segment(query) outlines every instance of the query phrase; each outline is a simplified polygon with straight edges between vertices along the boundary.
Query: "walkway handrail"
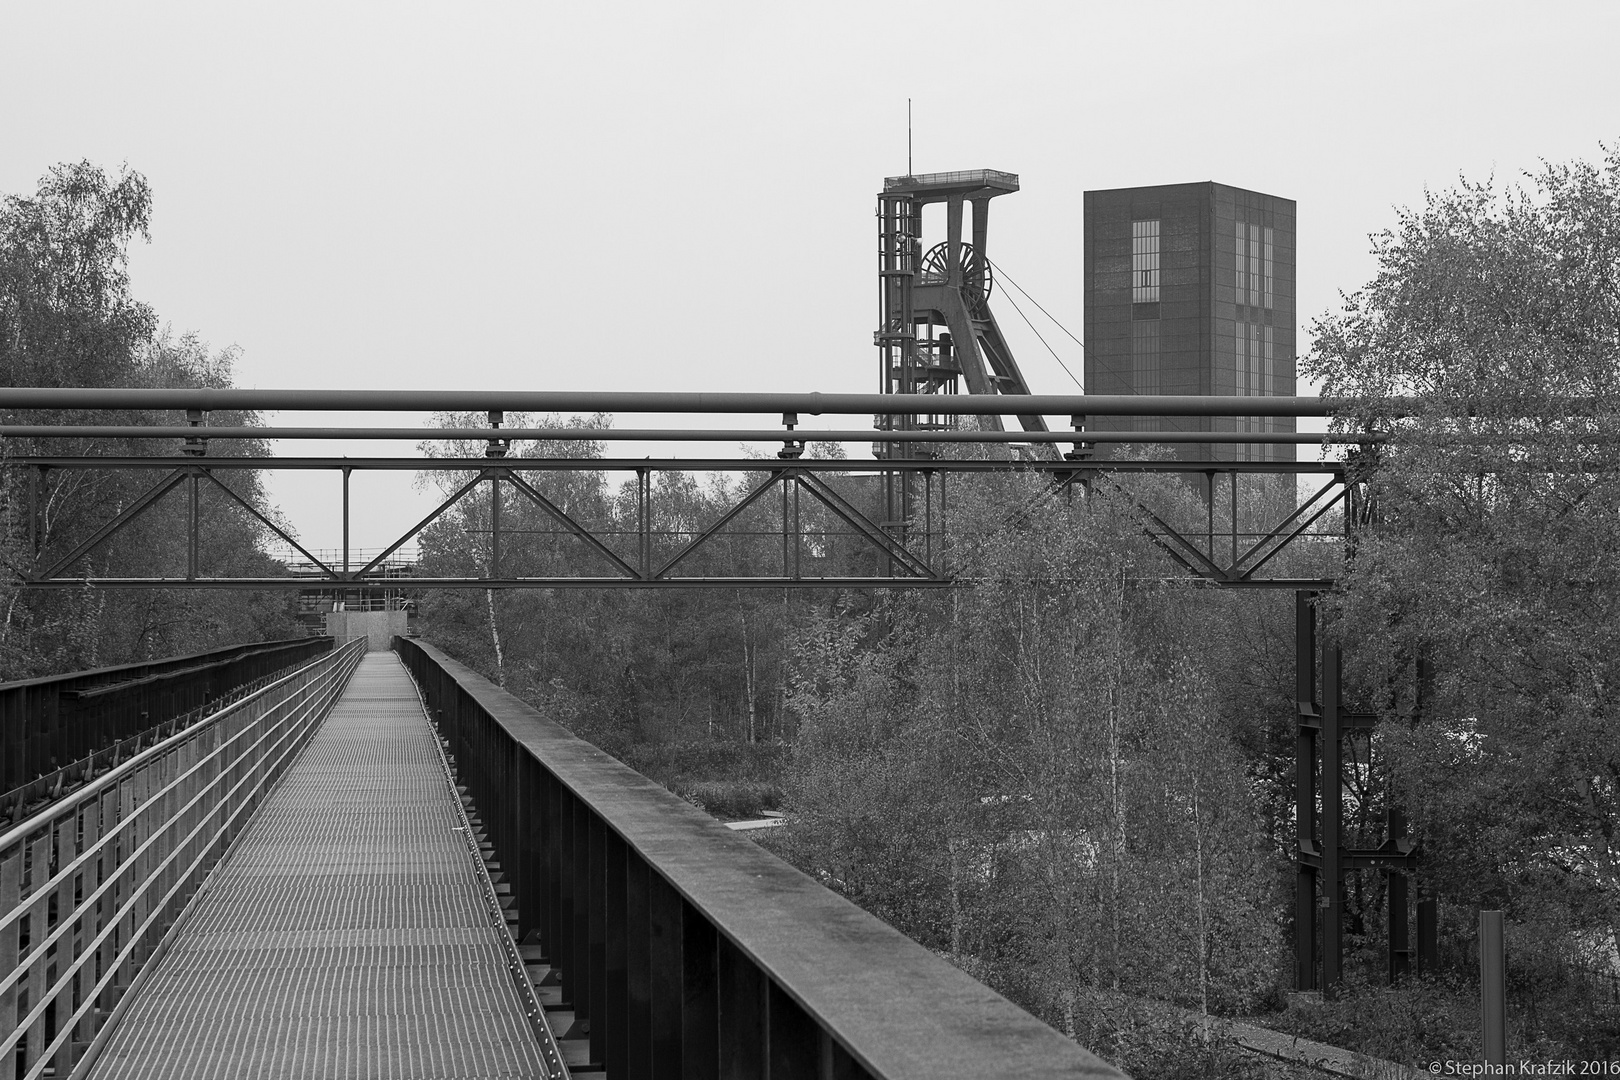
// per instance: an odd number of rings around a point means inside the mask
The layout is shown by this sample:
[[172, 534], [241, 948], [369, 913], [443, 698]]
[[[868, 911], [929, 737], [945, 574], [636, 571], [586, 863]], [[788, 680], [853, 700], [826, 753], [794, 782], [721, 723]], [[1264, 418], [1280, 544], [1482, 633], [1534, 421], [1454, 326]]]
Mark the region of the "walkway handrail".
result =
[[118, 1004], [162, 946], [163, 938], [218, 858], [240, 832], [266, 792], [335, 701], [366, 648], [363, 639], [337, 649], [129, 759], [0, 835], [0, 1061], [22, 1059], [24, 1080], [35, 1080], [54, 1066], [54, 1076], [65, 1077], [116, 1013]]
[[118, 743], [209, 704], [245, 685], [307, 661], [331, 649], [330, 638], [303, 638], [240, 644], [206, 652], [0, 684], [0, 788], [9, 803], [19, 796], [18, 789], [69, 764], [81, 763]]
[[480, 812], [517, 902], [520, 936], [537, 935], [578, 1020], [589, 1020], [591, 1061], [604, 1063], [609, 1080], [653, 1075], [652, 1064], [682, 1063], [671, 1075], [866, 1078], [872, 1080], [1119, 1078], [1119, 1072], [968, 975], [635, 771], [621, 764], [425, 642], [395, 637], [394, 646], [417, 682]]

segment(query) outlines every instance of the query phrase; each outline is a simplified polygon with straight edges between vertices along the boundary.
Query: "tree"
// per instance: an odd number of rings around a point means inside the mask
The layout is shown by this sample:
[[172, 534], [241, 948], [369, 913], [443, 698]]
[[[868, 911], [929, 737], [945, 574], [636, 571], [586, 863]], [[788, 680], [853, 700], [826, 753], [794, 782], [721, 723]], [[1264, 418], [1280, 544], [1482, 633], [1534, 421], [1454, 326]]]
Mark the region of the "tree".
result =
[[[128, 243], [146, 236], [152, 193], [141, 174], [126, 169], [114, 180], [89, 162], [52, 167], [33, 196], [0, 200], [0, 378], [12, 386], [229, 387], [233, 350], [213, 354], [194, 336], [159, 332], [152, 309], [130, 297], [126, 267]], [[174, 590], [24, 592], [15, 587], [17, 576], [50, 565], [122, 510], [153, 481], [153, 474], [112, 470], [55, 470], [27, 475], [3, 469], [4, 585], [0, 605], [0, 678], [16, 678], [216, 647], [219, 643], [287, 636], [296, 630], [287, 596]], [[164, 513], [182, 494], [176, 492], [84, 557], [101, 571], [130, 576], [171, 575], [183, 564], [183, 514]], [[202, 494], [203, 574], [215, 568], [245, 573], [266, 572], [263, 526], [222, 493], [209, 489]], [[7, 440], [0, 450], [0, 462], [26, 454], [144, 454], [177, 449], [150, 441]], [[28, 422], [176, 423], [176, 415], [60, 411], [28, 413]], [[220, 481], [261, 512], [273, 515], [256, 473], [232, 471]], [[251, 442], [215, 443], [213, 455], [262, 455], [264, 446]], [[215, 423], [253, 424], [251, 415], [219, 413]], [[30, 497], [38, 499], [37, 527], [30, 528]]]
[[[1512, 188], [1464, 182], [1400, 214], [1397, 226], [1373, 238], [1379, 268], [1373, 280], [1315, 326], [1316, 343], [1303, 371], [1352, 404], [1336, 421], [1338, 431], [1386, 433], [1356, 454], [1364, 513], [1334, 611], [1347, 656], [1386, 720], [1374, 743], [1422, 841], [1427, 884], [1464, 903], [1457, 935], [1466, 936], [1474, 906], [1501, 906], [1550, 948], [1540, 959], [1559, 964], [1620, 940], [1620, 728], [1613, 688], [1620, 684], [1620, 185], [1620, 152], [1606, 149], [1602, 162], [1549, 165]], [[1420, 703], [1414, 695], [1419, 658], [1433, 662], [1434, 679]]]
[[998, 478], [952, 494], [950, 549], [965, 588], [942, 594], [891, 594], [865, 617], [827, 619], [803, 651], [790, 703], [800, 728], [789, 778], [790, 827], [782, 841], [795, 861], [914, 937], [949, 954], [1006, 993], [1105, 1051], [1123, 1034], [1119, 1026], [1092, 1026], [1107, 1001], [1131, 994], [1223, 1011], [1243, 1006], [1269, 987], [1277, 967], [1276, 875], [1237, 745], [1212, 692], [1200, 596], [1156, 583], [1167, 567], [1142, 534], [1133, 505], [1141, 497], [1169, 510], [1192, 495], [1175, 482], [1138, 481], [1129, 495], [1105, 487], [1065, 503], [1034, 477]]

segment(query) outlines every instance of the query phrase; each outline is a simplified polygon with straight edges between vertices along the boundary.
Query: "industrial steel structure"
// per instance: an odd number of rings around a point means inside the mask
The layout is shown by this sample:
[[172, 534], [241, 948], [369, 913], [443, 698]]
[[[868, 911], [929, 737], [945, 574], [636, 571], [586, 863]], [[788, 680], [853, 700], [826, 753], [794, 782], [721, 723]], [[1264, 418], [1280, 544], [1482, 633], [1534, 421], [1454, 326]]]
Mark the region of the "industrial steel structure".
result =
[[[1033, 395], [989, 306], [996, 276], [987, 251], [989, 201], [1020, 188], [1016, 174], [976, 170], [888, 177], [878, 198], [880, 394], [0, 388], [0, 439], [28, 440], [29, 450], [0, 457], [25, 492], [35, 567], [15, 583], [25, 589], [276, 588], [352, 597], [384, 585], [398, 553], [466, 499], [487, 504], [487, 555], [471, 573], [415, 573], [407, 588], [952, 588], [976, 583], [946, 545], [958, 491], [979, 477], [1022, 472], [1046, 479], [1035, 505], [1105, 485], [1128, 492], [1133, 473], [1189, 475], [1204, 495], [1201, 521], [1172, 521], [1138, 504], [1139, 523], [1173, 568], [1153, 583], [1294, 590], [1296, 619], [1294, 984], [1331, 992], [1342, 979], [1345, 878], [1364, 869], [1388, 874], [1389, 977], [1435, 965], [1436, 898], [1420, 894], [1412, 934], [1408, 880], [1419, 858], [1399, 810], [1389, 809], [1383, 845], [1353, 849], [1343, 842], [1345, 747], [1365, 746], [1377, 715], [1348, 707], [1340, 646], [1319, 645], [1317, 606], [1336, 576], [1269, 574], [1282, 553], [1305, 539], [1341, 542], [1369, 522], [1368, 476], [1351, 460], [1296, 461], [1299, 444], [1374, 446], [1386, 435], [1297, 433], [1297, 418], [1336, 416], [1349, 402], [1293, 396], [1293, 202], [1212, 184], [1086, 193], [1087, 385], [1103, 394]], [[612, 1077], [650, 1075], [653, 1062], [679, 1062], [673, 1074], [885, 1078], [948, 1076], [1117, 1076], [1113, 1070], [922, 949], [571, 735], [425, 643], [395, 639], [465, 794], [485, 815], [459, 818], [466, 843], [493, 860], [480, 880], [513, 932], [510, 961], [537, 1032], [551, 1039], [544, 1012], [567, 1018], [578, 1063]], [[256, 677], [243, 702], [155, 730], [140, 703], [196, 672], [181, 664], [71, 688], [113, 719], [99, 725], [38, 724], [39, 687], [0, 686], [0, 771], [13, 788], [0, 862], [0, 1056], [34, 1078], [96, 1058], [184, 903], [361, 664], [361, 646], [275, 644], [246, 662]], [[317, 554], [232, 487], [233, 474], [262, 469], [339, 475], [343, 548]], [[386, 470], [443, 474], [447, 495], [404, 535], [361, 556], [349, 543], [352, 478]], [[108, 470], [150, 474], [151, 486], [72, 547], [47, 545], [39, 520], [64, 475]], [[140, 578], [94, 572], [91, 557], [115, 533], [178, 503], [185, 526], [184, 569]], [[248, 515], [296, 556], [268, 575], [207, 572], [209, 501]], [[488, 423], [456, 428], [209, 426], [209, 415], [225, 411], [472, 412]], [[219, 454], [219, 443], [427, 438], [474, 444], [463, 457]], [[674, 529], [657, 524], [661, 473], [742, 475], [741, 493], [712, 520]], [[767, 457], [561, 457], [525, 454], [525, 442], [748, 442], [775, 452]], [[592, 520], [557, 494], [559, 473], [618, 476], [633, 495], [634, 526]], [[541, 428], [507, 425], [509, 412], [689, 415], [695, 427]], [[1305, 476], [1320, 477], [1309, 497], [1281, 501], [1274, 520], [1240, 525], [1241, 491], [1289, 490]], [[536, 570], [516, 539], [541, 532], [587, 557]], [[715, 574], [711, 554], [741, 536], [770, 555]], [[809, 442], [871, 444], [871, 459], [807, 458]], [[84, 452], [96, 439], [151, 440], [146, 454]], [[944, 240], [923, 251], [923, 210], [944, 206]], [[173, 413], [169, 424], [114, 423], [131, 411]], [[863, 554], [836, 561], [824, 553], [834, 534]], [[841, 427], [805, 428], [813, 416], [862, 417]], [[514, 528], [515, 504], [547, 529]], [[564, 1075], [552, 1038], [546, 1073]], [[1172, 448], [1170, 457], [1132, 454], [1145, 445]], [[314, 661], [285, 677], [287, 657]]]
[[[157, 473], [155, 484], [71, 550], [40, 550], [40, 567], [23, 580], [23, 587], [327, 587], [364, 585], [398, 549], [481, 485], [491, 495], [491, 556], [479, 573], [453, 576], [417, 575], [411, 588], [504, 587], [688, 587], [710, 585], [780, 587], [944, 586], [955, 580], [936, 543], [950, 509], [950, 478], [962, 474], [1031, 470], [1051, 476], [1059, 488], [1089, 481], [1096, 472], [1087, 462], [1095, 444], [1172, 441], [1166, 434], [1087, 431], [1087, 416], [1133, 414], [1141, 399], [1067, 396], [914, 395], [914, 412], [900, 395], [470, 393], [253, 391], [125, 391], [0, 389], [0, 409], [185, 409], [192, 422], [177, 426], [0, 424], [0, 435], [31, 438], [146, 437], [170, 442], [171, 452], [131, 456], [20, 454], [7, 463], [23, 472], [32, 507], [42, 507], [55, 478], [70, 470], [136, 470]], [[1191, 576], [1220, 585], [1261, 587], [1324, 587], [1327, 581], [1265, 576], [1260, 572], [1287, 544], [1304, 535], [1345, 496], [1342, 467], [1335, 463], [1212, 461], [1199, 463], [1199, 472], [1225, 478], [1235, 504], [1241, 476], [1279, 473], [1322, 474], [1326, 481], [1315, 495], [1279, 520], [1246, 533], [1220, 526], [1212, 503], [1202, 529], [1171, 523], [1144, 512], [1148, 532]], [[225, 480], [235, 470], [327, 470], [343, 477], [344, 558], [338, 563], [320, 559], [234, 492]], [[412, 528], [360, 566], [349, 559], [348, 485], [353, 474], [376, 470], [457, 473], [464, 478], [444, 501]], [[199, 568], [203, 493], [236, 505], [303, 558], [315, 571], [253, 577], [203, 574]], [[102, 542], [167, 498], [184, 498], [188, 543], [184, 572], [140, 579], [87, 574], [79, 563]], [[209, 428], [205, 416], [214, 409], [352, 409], [479, 410], [491, 418], [485, 428]], [[424, 436], [483, 442], [486, 455], [478, 458], [370, 458], [209, 456], [209, 444], [220, 440], [304, 438], [419, 440]], [[777, 443], [775, 459], [649, 459], [529, 457], [511, 450], [521, 440], [617, 440], [693, 436]], [[597, 573], [563, 576], [526, 574], [503, 560], [500, 508], [508, 494], [535, 506], [596, 557]], [[656, 535], [653, 528], [654, 473], [695, 470], [748, 474], [754, 481], [725, 515], [688, 536]], [[507, 409], [731, 414], [779, 411], [785, 424], [779, 429], [525, 429], [500, 426]], [[636, 479], [639, 523], [630, 536], [602, 536], [547, 495], [540, 477], [556, 470], [616, 473]], [[772, 568], [720, 579], [690, 573], [688, 559], [744, 513], [768, 504], [780, 506], [781, 560]], [[828, 460], [802, 458], [805, 441], [872, 441], [997, 444], [1020, 440], [1070, 446], [1064, 457]], [[819, 414], [992, 416], [1009, 408], [1019, 415], [1067, 417], [1070, 431], [808, 430], [798, 426], [801, 416]], [[819, 573], [807, 564], [803, 513], [811, 505], [873, 553], [872, 573], [855, 576]], [[901, 524], [884, 520], [882, 507], [858, 505], [851, 488], [830, 478], [889, 473], [920, 489], [917, 513]], [[1202, 417], [1257, 407], [1251, 399], [1187, 397], [1155, 400], [1155, 411]], [[1334, 402], [1274, 397], [1265, 406], [1280, 415], [1329, 415]], [[1110, 460], [1110, 473], [1188, 471], [1187, 463], [1157, 460]], [[1270, 439], [1319, 442], [1325, 436], [1278, 433]]]
[[[880, 386], [884, 394], [957, 394], [965, 382], [968, 393], [980, 395], [1027, 395], [1030, 391], [988, 304], [995, 278], [988, 256], [988, 211], [991, 198], [1019, 190], [1018, 176], [993, 169], [887, 177], [878, 202], [880, 317], [874, 340], [881, 352]], [[951, 430], [958, 413], [917, 414], [879, 413], [879, 426], [894, 430]], [[923, 209], [934, 203], [944, 203], [947, 213], [945, 240], [921, 252]], [[1045, 432], [1047, 424], [1039, 414], [1018, 413], [1022, 429]], [[963, 241], [964, 211], [971, 204], [972, 242]], [[981, 414], [984, 427], [1001, 430], [1000, 414]], [[911, 456], [894, 443], [879, 450], [884, 457]]]
[[[1343, 898], [1349, 873], [1365, 870], [1386, 874], [1386, 968], [1391, 982], [1410, 972], [1435, 973], [1438, 963], [1438, 903], [1431, 889], [1417, 895], [1415, 936], [1409, 880], [1420, 854], [1407, 833], [1404, 813], [1397, 806], [1385, 809], [1385, 841], [1376, 848], [1350, 848], [1343, 843], [1345, 745], [1368, 746], [1368, 736], [1379, 721], [1376, 712], [1349, 709], [1342, 680], [1343, 646], [1318, 644], [1317, 590], [1296, 592], [1295, 910], [1293, 927], [1296, 989], [1333, 991], [1340, 982], [1343, 968]], [[1422, 708], [1428, 678], [1426, 664], [1419, 663], [1418, 709]]]

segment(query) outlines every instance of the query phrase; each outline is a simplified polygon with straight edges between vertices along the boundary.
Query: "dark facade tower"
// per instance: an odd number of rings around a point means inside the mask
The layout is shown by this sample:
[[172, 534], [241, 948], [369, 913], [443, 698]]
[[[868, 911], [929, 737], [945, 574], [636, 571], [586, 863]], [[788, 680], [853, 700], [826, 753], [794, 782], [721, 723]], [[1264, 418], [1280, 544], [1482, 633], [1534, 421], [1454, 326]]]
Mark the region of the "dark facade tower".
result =
[[[1085, 387], [1092, 394], [1288, 396], [1295, 394], [1295, 202], [1212, 182], [1092, 191], [1084, 193]], [[1295, 431], [1293, 418], [1096, 418], [1088, 425], [1099, 430], [1232, 431]], [[1214, 449], [1208, 444], [1180, 444], [1175, 451], [1184, 459], [1295, 460], [1293, 445], [1241, 444]]]

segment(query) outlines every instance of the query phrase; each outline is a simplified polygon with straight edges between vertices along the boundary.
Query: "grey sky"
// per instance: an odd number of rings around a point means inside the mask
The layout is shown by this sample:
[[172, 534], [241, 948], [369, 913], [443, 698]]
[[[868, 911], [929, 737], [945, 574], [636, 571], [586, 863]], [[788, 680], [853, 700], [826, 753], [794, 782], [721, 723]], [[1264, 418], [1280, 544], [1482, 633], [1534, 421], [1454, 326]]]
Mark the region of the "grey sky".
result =
[[[1458, 176], [1512, 178], [1541, 159], [1591, 158], [1620, 136], [1619, 6], [1611, 3], [967, 4], [703, 4], [6, 4], [0, 17], [0, 192], [29, 192], [50, 163], [83, 158], [141, 169], [156, 189], [153, 240], [131, 257], [135, 291], [178, 331], [195, 330], [215, 347], [240, 346], [239, 386], [876, 390], [874, 197], [883, 176], [905, 172], [905, 98], [914, 98], [917, 171], [990, 167], [1020, 173], [1024, 190], [994, 203], [990, 255], [1077, 335], [1081, 328], [1081, 193], [1083, 189], [1212, 179], [1298, 200], [1300, 311], [1304, 325], [1371, 274], [1366, 235]], [[356, 546], [380, 546], [419, 514], [420, 495], [371, 480], [358, 494]], [[273, 489], [310, 543], [338, 543], [331, 493], [278, 477]], [[998, 316], [1035, 391], [1062, 393], [1074, 384], [1004, 304]], [[1067, 337], [1046, 335], [1078, 375], [1082, 353]]]

